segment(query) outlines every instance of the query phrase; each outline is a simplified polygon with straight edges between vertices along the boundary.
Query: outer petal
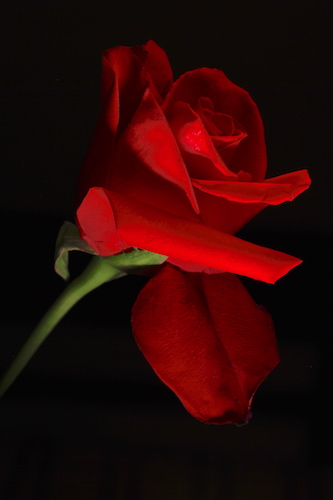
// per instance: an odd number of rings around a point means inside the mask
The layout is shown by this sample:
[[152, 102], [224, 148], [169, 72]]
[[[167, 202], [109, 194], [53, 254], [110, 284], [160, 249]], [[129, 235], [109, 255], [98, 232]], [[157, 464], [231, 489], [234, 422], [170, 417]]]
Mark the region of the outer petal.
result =
[[83, 164], [80, 171], [77, 185], [76, 204], [79, 205], [89, 188], [95, 185], [105, 186], [112, 167], [112, 161], [116, 137], [119, 121], [119, 102], [118, 81], [112, 69], [104, 62], [103, 67], [101, 101], [101, 112], [90, 144]]
[[[120, 46], [104, 51], [102, 59], [101, 100], [101, 111], [94, 135], [88, 150], [87, 155], [79, 176], [77, 195], [77, 204], [79, 204], [90, 187], [97, 185], [107, 187], [114, 167], [114, 148], [116, 141], [128, 124], [137, 110], [147, 86], [150, 86], [161, 101], [165, 94], [169, 89], [173, 80], [172, 72], [166, 53], [151, 40], [143, 46], [128, 47]], [[193, 190], [189, 182], [192, 192], [192, 198], [194, 198]]]
[[173, 79], [173, 74], [166, 54], [154, 41], [148, 41], [145, 45], [132, 47], [120, 46], [103, 51], [102, 84], [102, 106], [103, 104], [103, 97], [108, 94], [108, 89], [113, 75], [115, 75], [118, 83], [121, 109], [120, 126], [121, 131], [126, 127], [135, 111], [147, 86], [151, 84], [161, 100], [165, 95], [171, 86]]
[[182, 273], [167, 265], [152, 278], [141, 292], [134, 306], [132, 314], [133, 333], [138, 344], [144, 355], [156, 373], [167, 386], [174, 391], [188, 411], [196, 418], [208, 423], [244, 423], [251, 415], [249, 410], [253, 395], [258, 386], [277, 364], [279, 359], [272, 322], [268, 313], [256, 305], [237, 277], [229, 274], [215, 275], [206, 275]]
[[113, 73], [117, 81], [119, 92], [119, 100], [121, 112], [118, 133], [122, 132], [129, 122], [139, 104], [147, 84], [143, 74], [143, 61], [136, 53], [136, 49], [124, 46], [118, 46], [103, 52], [102, 67], [102, 107], [104, 107], [104, 98], [108, 93], [109, 82]]
[[[113, 254], [118, 241], [126, 242], [127, 247], [136, 247], [183, 261], [237, 274], [272, 283], [284, 275], [291, 269], [302, 262], [301, 260], [283, 253], [253, 244], [198, 223], [182, 219], [167, 212], [101, 188], [91, 188], [77, 212], [77, 217], [82, 236], [100, 255], [109, 255]], [[110, 210], [106, 208], [109, 202]]]
[[222, 197], [228, 200], [243, 203], [262, 203], [272, 205], [277, 205], [287, 201], [291, 201], [310, 186], [311, 182], [307, 170], [297, 171], [266, 180], [260, 183], [256, 182], [213, 181], [207, 180], [192, 179], [193, 185], [199, 189], [214, 196]]
[[160, 98], [164, 99], [173, 82], [173, 72], [166, 52], [153, 41], [149, 40], [143, 47], [146, 52], [146, 55], [144, 67], [145, 72], [150, 76], [151, 81], [159, 94]]
[[262, 120], [257, 107], [248, 92], [231, 82], [221, 70], [208, 68], [200, 68], [186, 73], [179, 78], [173, 85], [165, 101], [164, 106], [167, 116], [171, 111], [176, 102], [181, 101], [188, 102], [194, 110], [201, 97], [209, 97], [213, 103], [215, 111], [229, 115], [240, 123], [248, 135], [239, 145], [227, 167], [235, 172], [246, 169], [252, 176], [254, 181], [260, 181], [264, 179], [267, 166], [266, 148]]
[[77, 225], [80, 231], [82, 237], [100, 256], [110, 256], [118, 253], [130, 247], [122, 238], [117, 229], [113, 210], [108, 198], [102, 188], [91, 188], [84, 199], [77, 211]]

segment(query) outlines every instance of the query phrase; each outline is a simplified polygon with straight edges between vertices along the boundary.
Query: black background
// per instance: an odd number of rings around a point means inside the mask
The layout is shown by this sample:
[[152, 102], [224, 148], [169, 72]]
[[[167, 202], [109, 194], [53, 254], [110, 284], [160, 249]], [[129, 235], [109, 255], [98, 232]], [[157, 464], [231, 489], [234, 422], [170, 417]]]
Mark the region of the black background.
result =
[[[187, 70], [205, 66], [221, 68], [231, 80], [248, 90], [258, 105], [264, 120], [269, 160], [268, 177], [307, 167], [314, 184], [292, 204], [268, 208], [247, 225], [241, 233], [246, 239], [302, 257], [304, 263], [273, 286], [243, 280], [257, 301], [265, 305], [273, 315], [283, 362], [258, 391], [253, 404], [254, 418], [246, 428], [205, 426], [193, 420], [147, 366], [133, 340], [130, 331], [130, 309], [145, 280], [130, 276], [99, 289], [76, 306], [43, 346], [1, 402], [0, 415], [3, 440], [1, 459], [8, 464], [1, 483], [6, 498], [203, 498], [221, 498], [224, 490], [227, 499], [250, 498], [329, 498], [332, 492], [330, 403], [331, 395], [331, 294], [332, 214], [332, 74], [332, 2], [294, 1], [208, 2], [200, 6], [188, 2], [119, 2], [96, 0], [92, 2], [1, 1], [2, 37], [1, 47], [2, 159], [1, 172], [2, 252], [1, 365], [4, 369], [32, 328], [65, 286], [52, 270], [54, 243], [62, 220], [72, 220], [76, 177], [98, 117], [101, 51], [118, 44], [135, 45], [153, 39], [167, 51], [176, 77]], [[158, 491], [158, 481], [142, 478], [142, 471], [128, 466], [124, 492], [112, 490], [119, 481], [117, 467], [103, 458], [98, 463], [112, 479], [97, 491], [86, 478], [87, 489], [77, 492], [86, 472], [90, 449], [98, 454], [99, 446], [112, 450], [128, 464], [131, 456], [161, 460], [161, 471], [169, 470], [163, 460], [175, 461], [180, 449], [186, 458], [205, 449], [218, 478], [222, 470], [232, 470], [218, 496], [193, 486], [194, 473], [187, 493], [177, 497], [177, 485], [171, 494]], [[52, 489], [56, 476], [52, 464], [62, 455], [53, 443], [65, 441], [74, 435], [71, 451], [79, 441], [82, 448], [68, 464], [65, 475], [70, 496]], [[75, 275], [86, 263], [86, 257], [78, 254], [72, 257], [72, 270]], [[282, 489], [264, 490], [273, 474]], [[47, 473], [39, 468], [45, 457], [49, 459]], [[168, 473], [168, 485], [173, 484], [173, 473]], [[277, 442], [284, 443], [279, 453]], [[88, 457], [82, 466], [82, 454]], [[281, 469], [288, 466], [290, 475]], [[43, 425], [35, 423], [43, 417]]]

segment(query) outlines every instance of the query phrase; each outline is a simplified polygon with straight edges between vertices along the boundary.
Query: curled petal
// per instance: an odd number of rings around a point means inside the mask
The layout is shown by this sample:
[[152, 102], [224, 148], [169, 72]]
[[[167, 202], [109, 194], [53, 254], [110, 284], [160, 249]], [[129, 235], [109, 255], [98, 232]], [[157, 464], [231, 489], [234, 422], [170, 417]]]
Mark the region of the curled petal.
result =
[[185, 407], [194, 417], [207, 423], [242, 423], [250, 418], [250, 404], [257, 388], [279, 361], [275, 337], [271, 318], [265, 310], [257, 306], [237, 277], [229, 274], [209, 275], [180, 272], [168, 264], [152, 278], [141, 292], [133, 308], [132, 315], [132, 323], [134, 336], [145, 357], [161, 380], [177, 395]]
[[142, 162], [158, 175], [180, 187], [185, 192], [191, 203], [196, 213], [200, 213], [190, 178], [174, 137], [164, 114], [155, 99], [148, 87], [143, 97], [139, 107], [130, 124], [126, 132], [126, 140], [128, 144]]
[[174, 107], [171, 114], [168, 118], [170, 125], [186, 163], [188, 169], [191, 176], [204, 175], [205, 179], [213, 178], [238, 178], [235, 173], [229, 170], [227, 166], [218, 153], [200, 117], [191, 108], [188, 103], [181, 102], [177, 102]]
[[119, 91], [120, 120], [117, 133], [121, 133], [126, 127], [138, 106], [147, 85], [143, 72], [143, 61], [136, 53], [135, 48], [123, 46], [118, 46], [104, 51], [102, 61], [102, 89], [101, 93], [102, 103], [102, 108], [105, 108], [105, 98], [108, 94], [108, 89], [111, 82], [112, 74], [116, 78]]
[[[122, 245], [126, 242], [127, 247], [136, 247], [183, 261], [264, 281], [268, 283], [273, 283], [301, 262], [301, 260], [283, 253], [247, 242], [236, 237], [198, 223], [177, 217], [167, 212], [101, 188], [91, 188], [83, 201], [77, 212], [78, 223], [81, 229], [83, 238], [101, 255], [112, 255], [119, 239]], [[113, 214], [114, 222], [110, 224], [111, 213]], [[111, 210], [106, 209], [109, 202]]]
[[246, 182], [218, 181], [191, 179], [194, 186], [204, 192], [215, 196], [222, 197], [230, 201], [242, 203], [262, 203], [270, 205], [277, 205], [287, 201], [291, 201], [297, 196], [308, 188], [311, 182], [308, 174], [306, 170], [303, 170], [283, 175], [260, 182]]
[[129, 247], [117, 230], [116, 223], [113, 210], [108, 198], [102, 189], [91, 188], [79, 207], [77, 211], [77, 225], [80, 231], [82, 237], [100, 256], [110, 256], [121, 252]]
[[147, 86], [151, 86], [154, 92], [161, 101], [169, 89], [173, 81], [173, 73], [166, 53], [154, 42], [150, 40], [145, 45], [132, 47], [122, 46], [118, 46], [107, 50], [103, 52], [102, 65], [102, 86], [101, 90], [102, 108], [106, 105], [105, 99], [108, 95], [113, 79], [116, 78], [119, 90], [119, 96], [121, 112], [120, 119], [120, 131], [122, 132], [129, 122], [139, 104], [143, 94]]
[[174, 82], [165, 100], [163, 107], [168, 115], [177, 101], [188, 102], [192, 109], [196, 109], [197, 105], [202, 97], [208, 97], [213, 104], [214, 110], [230, 116], [240, 124], [248, 135], [238, 146], [228, 166], [232, 171], [237, 173], [241, 170], [245, 170], [252, 175], [253, 181], [262, 181], [265, 176], [267, 165], [266, 149], [262, 119], [256, 105], [247, 91], [239, 87], [229, 80], [223, 72], [217, 69], [207, 68], [201, 68], [185, 73]]
[[225, 162], [228, 163], [231, 159], [235, 150], [243, 139], [247, 138], [247, 134], [242, 125], [230, 116], [220, 112], [216, 112], [210, 108], [207, 109], [202, 106], [204, 103], [203, 99], [199, 99], [199, 103], [195, 111], [198, 113], [203, 123], [205, 128], [211, 137], [213, 144]]
[[143, 47], [146, 54], [144, 65], [144, 70], [150, 76], [151, 81], [158, 93], [162, 101], [173, 83], [173, 72], [166, 52], [153, 41], [149, 40]]

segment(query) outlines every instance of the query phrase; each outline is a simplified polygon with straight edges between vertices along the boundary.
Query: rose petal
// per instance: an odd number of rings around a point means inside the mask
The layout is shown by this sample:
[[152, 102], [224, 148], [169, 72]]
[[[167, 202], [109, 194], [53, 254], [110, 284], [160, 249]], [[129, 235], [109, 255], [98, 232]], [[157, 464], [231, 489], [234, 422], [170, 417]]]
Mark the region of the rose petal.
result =
[[183, 261], [180, 260], [175, 258], [169, 257], [167, 260], [168, 263], [178, 268], [183, 271], [188, 272], [192, 272], [190, 273], [197, 272], [195, 273], [202, 272], [212, 274], [224, 273], [226, 271], [222, 270], [219, 270], [205, 266], [197, 264], [195, 264]]
[[91, 188], [79, 207], [77, 211], [77, 225], [80, 231], [81, 236], [100, 256], [110, 256], [121, 252], [129, 247], [117, 230], [116, 223], [113, 210], [108, 198], [102, 188]]
[[131, 47], [123, 46], [118, 46], [107, 50], [103, 52], [102, 67], [102, 88], [101, 92], [102, 100], [102, 106], [104, 107], [105, 98], [108, 94], [112, 81], [115, 75], [119, 89], [121, 111], [120, 120], [120, 131], [123, 131], [138, 106], [144, 91], [150, 82], [152, 86], [161, 100], [169, 90], [173, 81], [173, 73], [166, 53], [154, 42], [151, 40], [144, 45]]
[[101, 112], [84, 162], [79, 175], [76, 198], [77, 206], [81, 202], [89, 188], [95, 185], [106, 186], [110, 174], [116, 134], [121, 132], [139, 103], [145, 87], [141, 75], [142, 63], [129, 47], [119, 46], [103, 52], [102, 61], [101, 100]]
[[169, 93], [166, 98], [163, 108], [168, 115], [177, 101], [188, 102], [194, 110], [201, 97], [209, 97], [214, 106], [214, 110], [228, 115], [241, 124], [248, 135], [239, 145], [227, 167], [236, 173], [244, 169], [251, 174], [254, 181], [262, 181], [265, 176], [267, 165], [266, 150], [262, 120], [257, 107], [248, 92], [231, 82], [222, 71], [210, 68], [200, 68], [184, 74], [173, 84]]
[[233, 202], [221, 197], [213, 196], [198, 189], [196, 191], [196, 195], [200, 208], [200, 215], [203, 223], [208, 226], [229, 234], [235, 234], [250, 220], [268, 205], [264, 204], [254, 203], [243, 203]]
[[114, 74], [117, 80], [119, 91], [120, 110], [121, 109], [118, 134], [124, 130], [133, 115], [139, 104], [147, 84], [143, 74], [143, 61], [135, 52], [135, 48], [123, 46], [118, 46], [103, 52], [102, 81], [102, 104], [103, 102], [103, 96], [107, 95], [110, 75]]
[[143, 47], [147, 53], [144, 65], [144, 70], [150, 77], [153, 84], [163, 101], [173, 82], [173, 72], [166, 52], [153, 41], [149, 40]]
[[290, 173], [273, 178], [267, 179], [260, 183], [254, 182], [241, 182], [223, 181], [219, 182], [210, 180], [192, 179], [192, 182], [195, 187], [205, 192], [215, 196], [222, 197], [228, 200], [243, 203], [262, 203], [270, 205], [277, 205], [287, 201], [291, 201], [310, 186], [311, 182], [307, 170], [302, 170]]
[[112, 68], [108, 64], [104, 55], [102, 61], [102, 69], [101, 92], [101, 117], [105, 119], [105, 123], [107, 124], [110, 131], [112, 133], [113, 139], [110, 149], [112, 149], [113, 144], [116, 134], [119, 122], [119, 95], [118, 80]]
[[219, 424], [235, 422], [242, 423], [250, 417], [250, 406], [253, 395], [259, 385], [277, 364], [279, 359], [272, 322], [268, 313], [257, 306], [237, 277], [229, 274], [215, 275], [204, 275], [183, 273], [167, 265], [148, 282], [139, 295], [132, 311], [132, 322], [134, 336], [145, 357], [161, 380], [177, 395], [187, 410], [195, 417], [205, 422]]
[[145, 203], [149, 200], [149, 205], [163, 210], [167, 207], [167, 211], [179, 217], [196, 221], [200, 221], [200, 216], [196, 214], [184, 189], [178, 186], [174, 182], [170, 182], [153, 171], [133, 150], [127, 140], [126, 133], [117, 142], [115, 153], [112, 164], [112, 168], [108, 182], [104, 187], [107, 189], [111, 189], [129, 198]]
[[210, 179], [238, 178], [234, 172], [230, 171], [218, 153], [200, 118], [188, 104], [183, 102], [177, 102], [168, 118], [169, 123], [178, 145], [181, 151], [189, 172], [192, 178], [203, 173], [206, 179]]
[[[82, 236], [98, 253], [101, 244], [103, 244], [103, 255], [111, 255], [116, 247], [118, 235], [121, 241], [126, 243], [128, 247], [136, 247], [183, 261], [233, 273], [264, 281], [268, 283], [273, 283], [301, 262], [301, 260], [283, 253], [253, 244], [198, 223], [180, 218], [169, 213], [125, 197], [117, 193], [98, 188], [91, 188], [77, 211], [77, 220], [83, 232]], [[116, 232], [113, 227], [111, 233], [109, 218], [112, 211], [114, 215]], [[107, 197], [112, 208], [110, 212], [106, 210]]]
[[[242, 140], [246, 138], [247, 134], [242, 125], [230, 116], [223, 113], [217, 112], [211, 109], [206, 109], [201, 106], [202, 100], [201, 99], [195, 111], [198, 113], [206, 130], [209, 134], [212, 142], [219, 154], [227, 165], [230, 161], [234, 152]], [[247, 174], [250, 178], [252, 178], [251, 174]]]
[[141, 102], [139, 107], [126, 131], [126, 141], [131, 148], [144, 164], [161, 177], [173, 183], [185, 191], [196, 213], [200, 213], [190, 178], [174, 137], [164, 114], [155, 99], [150, 89], [147, 88]]

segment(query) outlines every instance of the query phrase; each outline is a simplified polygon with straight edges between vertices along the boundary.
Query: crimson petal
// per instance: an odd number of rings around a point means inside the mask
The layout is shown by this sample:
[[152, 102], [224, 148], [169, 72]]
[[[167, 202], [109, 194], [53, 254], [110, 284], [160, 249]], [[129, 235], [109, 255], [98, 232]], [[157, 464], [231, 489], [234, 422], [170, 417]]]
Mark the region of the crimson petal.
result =
[[143, 62], [139, 56], [135, 53], [135, 49], [125, 46], [119, 46], [103, 51], [102, 68], [102, 88], [101, 92], [102, 100], [102, 105], [104, 108], [104, 97], [107, 95], [112, 76], [115, 75], [119, 91], [119, 99], [121, 112], [118, 133], [122, 132], [129, 122], [139, 104], [147, 84], [143, 74]]
[[143, 47], [147, 54], [144, 66], [145, 72], [149, 75], [154, 86], [162, 99], [163, 99], [169, 90], [173, 82], [173, 72], [166, 52], [153, 41], [149, 40]]
[[187, 103], [177, 101], [168, 119], [170, 126], [187, 165], [190, 175], [194, 177], [199, 174], [204, 174], [206, 179], [229, 178], [237, 178], [237, 175], [229, 169], [216, 150], [211, 138], [206, 130], [200, 117]]
[[196, 222], [180, 218], [160, 209], [101, 188], [91, 188], [77, 211], [77, 219], [81, 232], [82, 237], [101, 255], [113, 255], [117, 246], [139, 248], [170, 257], [182, 261], [233, 273], [264, 281], [268, 283], [273, 283], [301, 262], [301, 260], [278, 251], [256, 245]]
[[257, 306], [238, 278], [230, 274], [210, 275], [181, 272], [166, 264], [148, 283], [140, 293], [133, 308], [132, 315], [133, 332], [137, 343], [147, 360], [161, 380], [177, 395], [185, 407], [194, 417], [207, 423], [242, 423], [250, 417], [250, 405], [254, 394], [258, 386], [278, 363], [279, 359], [271, 317], [264, 309]]
[[240, 123], [248, 135], [238, 146], [228, 166], [231, 171], [238, 172], [246, 167], [254, 181], [262, 181], [265, 176], [267, 165], [266, 149], [262, 119], [256, 105], [248, 92], [231, 82], [223, 72], [217, 69], [207, 68], [201, 68], [185, 73], [178, 78], [172, 86], [163, 106], [167, 115], [171, 112], [175, 103], [181, 101], [189, 103], [192, 109], [195, 109], [202, 96], [209, 97], [213, 104], [214, 111], [229, 115], [235, 120]]
[[262, 203], [272, 205], [277, 205], [287, 201], [291, 201], [310, 186], [311, 182], [307, 170], [297, 171], [266, 180], [260, 183], [256, 182], [242, 182], [201, 180], [192, 178], [192, 182], [195, 187], [207, 193], [233, 201], [241, 203]]
[[180, 187], [185, 192], [191, 203], [196, 213], [199, 213], [199, 209], [190, 178], [174, 137], [164, 114], [155, 99], [151, 91], [148, 87], [141, 101], [139, 107], [126, 131], [126, 140], [131, 148], [145, 165], [158, 175]]

